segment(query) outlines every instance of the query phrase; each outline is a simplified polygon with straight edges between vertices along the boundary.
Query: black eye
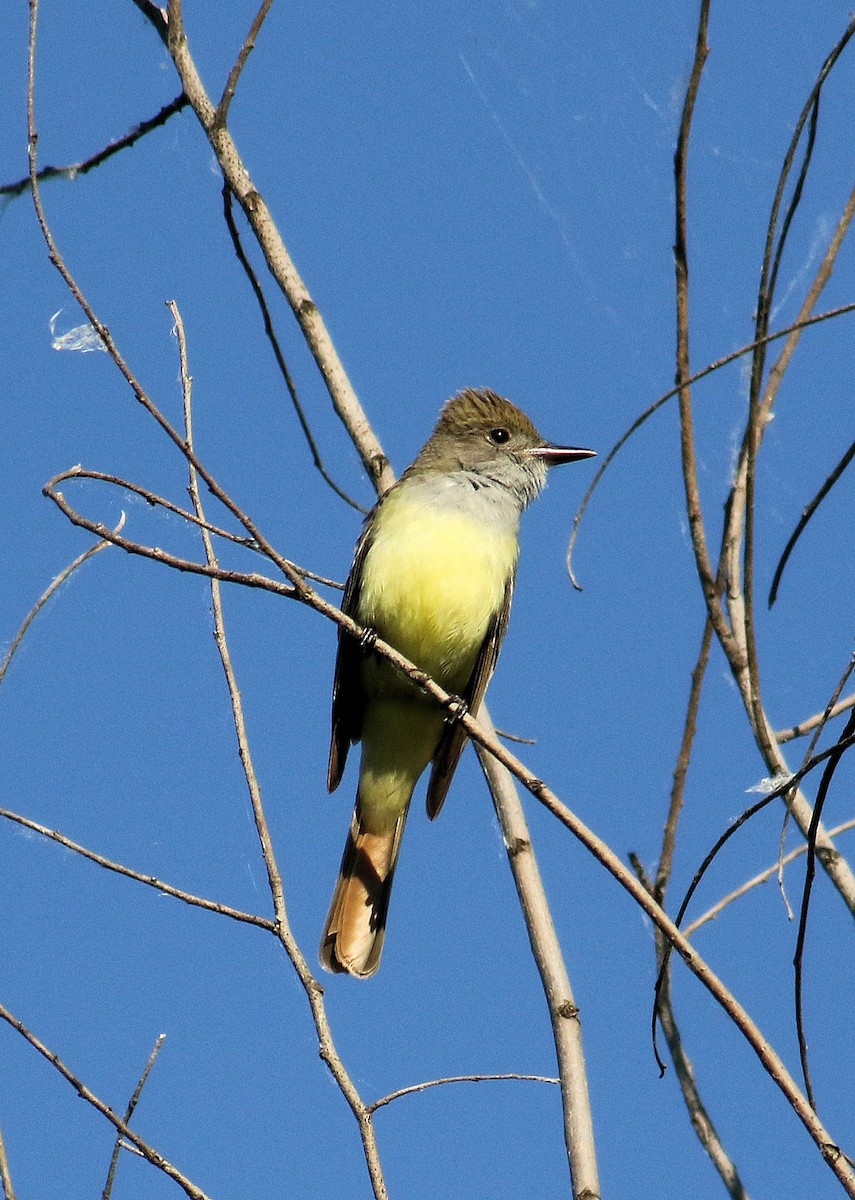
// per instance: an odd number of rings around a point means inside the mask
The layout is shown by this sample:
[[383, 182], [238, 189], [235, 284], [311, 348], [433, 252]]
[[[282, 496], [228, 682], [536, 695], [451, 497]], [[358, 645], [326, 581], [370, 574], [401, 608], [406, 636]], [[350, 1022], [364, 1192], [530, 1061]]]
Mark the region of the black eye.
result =
[[488, 434], [489, 440], [496, 445], [505, 445], [510, 439], [510, 432], [505, 428], [498, 427], [490, 430]]

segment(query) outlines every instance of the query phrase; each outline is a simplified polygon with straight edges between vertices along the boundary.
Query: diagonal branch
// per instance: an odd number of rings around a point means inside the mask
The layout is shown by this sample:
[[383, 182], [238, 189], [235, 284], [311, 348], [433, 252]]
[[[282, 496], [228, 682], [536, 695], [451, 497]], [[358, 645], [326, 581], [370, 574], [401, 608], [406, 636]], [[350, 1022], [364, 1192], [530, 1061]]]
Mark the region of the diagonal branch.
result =
[[[789, 864], [808, 852], [808, 844], [803, 842], [774, 863], [724, 896], [699, 917], [682, 927], [687, 938], [692, 936], [699, 928], [716, 919], [721, 912], [748, 892], [761, 885], [779, 873], [781, 867]], [[829, 836], [836, 837], [855, 828], [855, 817], [829, 830]]]
[[48, 839], [105, 869], [134, 880], [192, 906], [216, 913], [247, 924], [253, 925], [274, 932], [276, 923], [269, 918], [246, 912], [220, 902], [207, 899], [178, 888], [152, 875], [140, 872], [105, 857], [72, 840], [56, 830], [52, 830], [31, 819], [4, 808], [0, 808], [0, 817]]
[[264, 21], [272, 5], [273, 0], [262, 0], [261, 5], [252, 23], [249, 31], [230, 73], [216, 112], [216, 122], [222, 126], [226, 124], [229, 110], [240, 76], [250, 54], [255, 47], [255, 42]]
[[[110, 538], [104, 538], [81, 554], [60, 572], [37, 600], [27, 615], [13, 638], [8, 650], [0, 665], [0, 683], [2, 683], [14, 656], [21, 644], [32, 622], [54, 594], [81, 565], [111, 543]], [[118, 535], [125, 522], [124, 513], [113, 532]]]
[[[107, 146], [88, 158], [74, 163], [61, 166], [48, 165], [39, 169], [37, 176], [39, 183], [55, 178], [63, 178], [73, 180], [88, 173], [122, 151], [131, 147], [151, 131], [162, 126], [173, 116], [188, 106], [188, 100], [182, 93], [153, 116], [139, 123], [124, 136], [110, 141]], [[31, 188], [30, 174], [12, 184], [0, 185], [0, 196], [10, 200], [20, 195]]]
[[768, 597], [768, 605], [770, 609], [775, 603], [781, 579], [790, 556], [802, 534], [822, 502], [839, 480], [855, 456], [855, 441], [853, 441], [814, 497], [804, 509], [782, 553], [774, 574]]
[[[144, 1087], [161, 1049], [166, 1036], [163, 1032], [157, 1038], [154, 1046], [136, 1086], [129, 1102], [123, 1118], [125, 1124], [129, 1124], [138, 1103]], [[120, 1133], [116, 1139], [105, 1185], [102, 1195], [102, 1200], [110, 1200], [121, 1151], [124, 1144]]]
[[71, 1084], [79, 1096], [100, 1113], [112, 1124], [122, 1138], [133, 1146], [140, 1155], [174, 1181], [191, 1200], [211, 1200], [208, 1196], [158, 1151], [141, 1137], [101, 1099], [94, 1093], [70, 1070], [68, 1066], [4, 1006], [0, 1003], [0, 1018], [14, 1029]]

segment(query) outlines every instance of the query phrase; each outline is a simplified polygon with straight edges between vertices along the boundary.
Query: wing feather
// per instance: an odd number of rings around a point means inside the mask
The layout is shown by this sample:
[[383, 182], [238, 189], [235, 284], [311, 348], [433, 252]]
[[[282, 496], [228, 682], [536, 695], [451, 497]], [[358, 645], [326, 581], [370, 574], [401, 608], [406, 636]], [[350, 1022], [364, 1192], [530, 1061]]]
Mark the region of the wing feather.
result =
[[[472, 716], [476, 717], [486, 689], [495, 667], [508, 624], [515, 579], [513, 573], [506, 584], [502, 606], [496, 613], [488, 628], [472, 673], [461, 697], [465, 702]], [[433, 764], [427, 791], [426, 804], [428, 816], [435, 820], [443, 805], [457, 764], [468, 739], [465, 729], [459, 723], [451, 722], [446, 727], [433, 758]]]
[[[336, 789], [342, 778], [350, 745], [360, 739], [364, 706], [364, 698], [361, 680], [362, 651], [358, 641], [340, 628], [338, 632], [338, 645], [333, 688], [331, 722], [332, 726], [327, 785], [330, 792]], [[346, 583], [341, 610], [351, 617], [356, 617], [363, 565], [373, 537], [375, 507], [367, 519], [355, 551], [354, 558]]]

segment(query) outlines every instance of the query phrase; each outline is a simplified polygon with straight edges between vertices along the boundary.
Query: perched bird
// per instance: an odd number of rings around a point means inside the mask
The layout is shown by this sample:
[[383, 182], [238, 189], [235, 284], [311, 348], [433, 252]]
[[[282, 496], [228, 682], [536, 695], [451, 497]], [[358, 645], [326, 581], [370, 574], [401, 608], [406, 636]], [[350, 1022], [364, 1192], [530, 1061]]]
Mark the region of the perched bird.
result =
[[[549, 466], [592, 457], [592, 450], [548, 444], [522, 410], [490, 390], [466, 389], [445, 403], [434, 431], [414, 462], [369, 514], [357, 545], [344, 596], [343, 611], [376, 633], [477, 714], [506, 630], [516, 573], [520, 513], [544, 486]], [[439, 813], [467, 738], [464, 729], [380, 656], [340, 630], [333, 696], [328, 788], [332, 792], [340, 782], [351, 742], [362, 741], [362, 753], [355, 810], [320, 948], [321, 963], [327, 970], [368, 978], [379, 966], [393, 876], [412, 792], [425, 769], [432, 762], [426, 807], [431, 820]]]

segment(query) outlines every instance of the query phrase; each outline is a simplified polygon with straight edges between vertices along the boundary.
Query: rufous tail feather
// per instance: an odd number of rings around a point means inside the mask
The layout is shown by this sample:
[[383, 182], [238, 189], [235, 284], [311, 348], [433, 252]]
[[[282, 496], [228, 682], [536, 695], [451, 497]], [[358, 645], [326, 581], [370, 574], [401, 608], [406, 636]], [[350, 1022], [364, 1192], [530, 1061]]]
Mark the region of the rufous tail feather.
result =
[[320, 961], [327, 970], [338, 973], [346, 972], [361, 979], [373, 975], [379, 967], [384, 938], [389, 899], [406, 816], [405, 811], [390, 830], [379, 834], [370, 832], [363, 827], [360, 815], [360, 804], [357, 798], [338, 879], [321, 939]]

